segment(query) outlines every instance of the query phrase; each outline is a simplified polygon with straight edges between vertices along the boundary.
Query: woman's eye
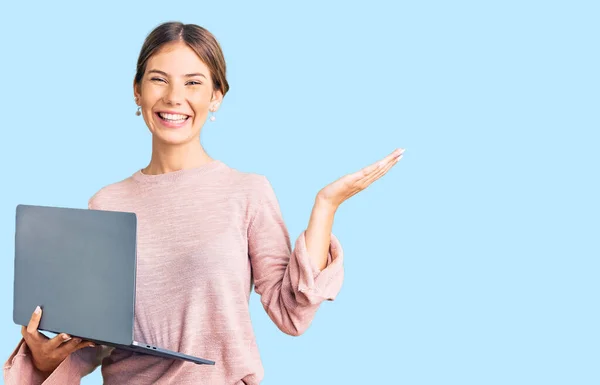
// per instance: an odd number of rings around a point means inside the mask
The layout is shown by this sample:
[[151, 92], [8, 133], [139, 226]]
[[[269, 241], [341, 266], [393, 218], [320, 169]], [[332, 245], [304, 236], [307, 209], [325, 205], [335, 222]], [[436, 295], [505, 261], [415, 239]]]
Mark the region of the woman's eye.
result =
[[200, 85], [203, 83], [196, 81], [191, 81], [189, 82], [188, 83], [188, 84], [193, 85]]
[[157, 78], [155, 77], [150, 79], [153, 81], [164, 82], [165, 82], [165, 80], [161, 78]]

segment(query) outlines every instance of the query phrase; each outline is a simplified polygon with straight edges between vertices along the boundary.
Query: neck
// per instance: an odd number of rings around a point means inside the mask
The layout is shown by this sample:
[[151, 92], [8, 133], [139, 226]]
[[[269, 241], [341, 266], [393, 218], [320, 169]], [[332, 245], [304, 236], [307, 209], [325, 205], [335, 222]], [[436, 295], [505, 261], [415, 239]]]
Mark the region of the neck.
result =
[[214, 160], [204, 150], [199, 140], [193, 140], [185, 144], [175, 145], [177, 146], [160, 143], [153, 139], [151, 160], [148, 166], [141, 171], [148, 175], [155, 175], [186, 169], [197, 168]]

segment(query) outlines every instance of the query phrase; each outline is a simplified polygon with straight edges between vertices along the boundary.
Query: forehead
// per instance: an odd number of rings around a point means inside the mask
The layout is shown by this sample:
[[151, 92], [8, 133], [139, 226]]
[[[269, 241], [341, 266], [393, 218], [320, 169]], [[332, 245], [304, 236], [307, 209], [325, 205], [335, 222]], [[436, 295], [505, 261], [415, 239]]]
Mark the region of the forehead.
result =
[[183, 42], [174, 42], [166, 44], [151, 56], [147, 63], [146, 70], [156, 69], [166, 72], [170, 75], [174, 76], [198, 72], [203, 73], [208, 76], [209, 72], [208, 67], [201, 61], [199, 57], [188, 45]]

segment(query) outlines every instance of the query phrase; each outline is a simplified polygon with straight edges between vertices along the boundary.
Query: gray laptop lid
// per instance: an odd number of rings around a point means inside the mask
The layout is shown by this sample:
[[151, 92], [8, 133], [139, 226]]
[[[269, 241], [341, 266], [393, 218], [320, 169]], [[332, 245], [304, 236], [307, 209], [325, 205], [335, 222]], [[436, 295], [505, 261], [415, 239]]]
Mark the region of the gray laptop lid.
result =
[[128, 345], [133, 342], [133, 331], [135, 296], [136, 254], [136, 231], [137, 221], [134, 213], [24, 205], [17, 205], [16, 212], [13, 319], [16, 324], [27, 325], [36, 306], [40, 305], [44, 309], [39, 329], [57, 333], [62, 332], [94, 340]]

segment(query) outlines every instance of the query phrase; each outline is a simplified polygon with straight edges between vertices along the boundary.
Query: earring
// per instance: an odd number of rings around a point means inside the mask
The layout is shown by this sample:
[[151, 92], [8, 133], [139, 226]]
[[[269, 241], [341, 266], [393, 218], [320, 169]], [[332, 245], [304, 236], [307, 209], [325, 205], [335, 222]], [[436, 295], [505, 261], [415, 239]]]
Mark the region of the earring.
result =
[[213, 122], [218, 119], [216, 118], [215, 117], [215, 110], [217, 109], [216, 105], [214, 106], [210, 109], [210, 121]]
[[215, 118], [214, 113], [219, 105], [219, 103], [215, 104], [210, 110], [211, 112], [210, 121], [214, 122], [216, 120], [216, 116]]
[[[140, 116], [141, 114], [141, 106], [138, 106], [137, 110], [135, 114], [137, 115], [135, 116]], [[135, 95], [134, 100], [136, 104], [138, 103], [138, 99], [140, 99], [136, 96]]]

